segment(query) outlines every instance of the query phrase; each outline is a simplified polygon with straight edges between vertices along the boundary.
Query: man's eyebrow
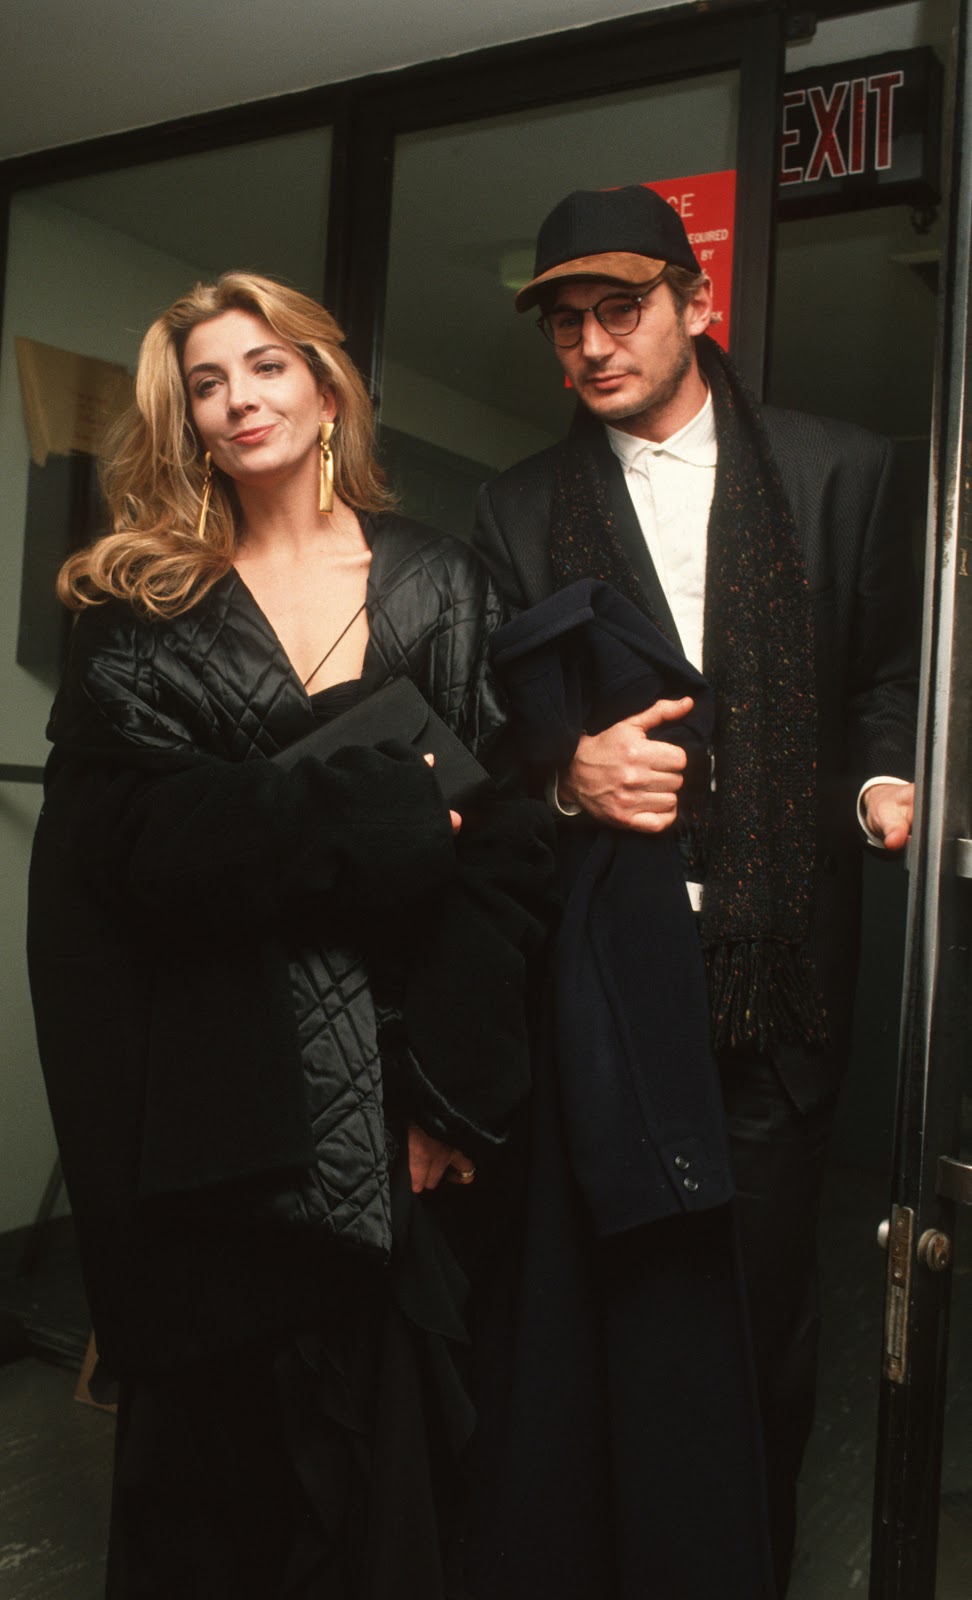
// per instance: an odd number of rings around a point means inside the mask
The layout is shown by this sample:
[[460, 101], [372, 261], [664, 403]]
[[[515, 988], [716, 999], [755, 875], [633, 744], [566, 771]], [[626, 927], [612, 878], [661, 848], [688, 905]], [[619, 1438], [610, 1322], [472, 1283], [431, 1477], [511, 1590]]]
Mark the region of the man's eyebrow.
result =
[[587, 306], [583, 307], [575, 306], [569, 303], [558, 301], [550, 307], [545, 314], [550, 315], [556, 312], [578, 312], [591, 309], [605, 300], [615, 298], [630, 299], [637, 298], [639, 293], [643, 294], [644, 290], [619, 285], [608, 288]]

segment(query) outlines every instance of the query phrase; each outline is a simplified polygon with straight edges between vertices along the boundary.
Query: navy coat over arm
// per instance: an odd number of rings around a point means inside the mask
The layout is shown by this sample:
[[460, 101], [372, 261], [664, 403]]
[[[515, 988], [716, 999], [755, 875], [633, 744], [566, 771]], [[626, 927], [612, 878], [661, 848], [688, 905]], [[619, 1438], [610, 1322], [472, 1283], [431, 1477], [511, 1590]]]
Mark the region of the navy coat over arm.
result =
[[[761, 416], [792, 512], [806, 570], [813, 612], [818, 723], [818, 828], [810, 953], [827, 1010], [831, 1044], [826, 1052], [796, 1045], [779, 1046], [779, 1057], [791, 1094], [805, 1107], [831, 1096], [847, 1061], [858, 956], [862, 838], [855, 816], [856, 793], [867, 778], [886, 774], [907, 780], [913, 775], [916, 691], [914, 561], [890, 442], [851, 424], [763, 406]], [[474, 542], [508, 601], [517, 609], [537, 603], [556, 588], [549, 552], [550, 510], [562, 444], [520, 462], [480, 490]], [[620, 466], [603, 431], [599, 429], [599, 466], [606, 483], [617, 530], [655, 607], [659, 588]]]

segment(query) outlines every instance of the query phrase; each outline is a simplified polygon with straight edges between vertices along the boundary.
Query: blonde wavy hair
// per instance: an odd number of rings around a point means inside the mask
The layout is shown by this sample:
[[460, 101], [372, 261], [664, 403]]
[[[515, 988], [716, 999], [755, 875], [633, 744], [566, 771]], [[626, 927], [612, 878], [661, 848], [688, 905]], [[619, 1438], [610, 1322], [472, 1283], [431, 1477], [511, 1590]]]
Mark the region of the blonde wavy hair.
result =
[[147, 331], [140, 350], [134, 404], [108, 431], [99, 470], [111, 519], [111, 531], [68, 558], [58, 574], [57, 596], [76, 612], [115, 596], [151, 615], [172, 618], [192, 606], [229, 569], [237, 544], [240, 507], [231, 479], [214, 469], [211, 500], [203, 539], [197, 535], [204, 475], [204, 456], [188, 410], [181, 360], [188, 333], [197, 325], [235, 308], [260, 315], [280, 339], [297, 347], [317, 380], [333, 389], [338, 406], [332, 443], [336, 493], [356, 512], [387, 510], [394, 502], [375, 458], [373, 410], [361, 376], [342, 347], [344, 335], [330, 314], [310, 298], [274, 280], [233, 270], [211, 284], [199, 284], [160, 315]]

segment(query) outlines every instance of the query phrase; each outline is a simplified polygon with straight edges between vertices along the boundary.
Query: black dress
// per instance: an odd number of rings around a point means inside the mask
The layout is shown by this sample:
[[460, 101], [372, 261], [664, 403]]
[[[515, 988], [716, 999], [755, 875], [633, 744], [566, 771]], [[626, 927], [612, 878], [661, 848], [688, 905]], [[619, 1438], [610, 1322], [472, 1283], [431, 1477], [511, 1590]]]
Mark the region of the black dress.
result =
[[[468, 1282], [447, 1237], [465, 1194], [447, 1191], [415, 1198], [410, 1191], [400, 1129], [391, 1125], [393, 1254], [390, 1267], [321, 1245], [318, 1271], [334, 1280], [326, 1312], [296, 1336], [265, 1340], [173, 1372], [121, 1382], [107, 1595], [113, 1600], [398, 1600], [457, 1600], [464, 1593], [457, 1575], [462, 1453], [475, 1420], [462, 1373]], [[321, 722], [351, 707], [363, 694], [359, 680], [331, 686], [310, 698]]]

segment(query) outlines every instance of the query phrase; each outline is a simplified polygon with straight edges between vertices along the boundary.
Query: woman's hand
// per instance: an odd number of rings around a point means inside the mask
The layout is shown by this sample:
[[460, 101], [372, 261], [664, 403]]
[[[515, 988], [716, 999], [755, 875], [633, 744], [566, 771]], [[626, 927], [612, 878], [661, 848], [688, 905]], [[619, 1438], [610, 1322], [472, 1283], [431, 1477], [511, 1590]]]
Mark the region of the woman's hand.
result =
[[[460, 829], [462, 820], [460, 814], [455, 811], [450, 809], [449, 815], [452, 826], [453, 833], [457, 834]], [[435, 761], [434, 753], [425, 753], [423, 758], [430, 767], [434, 767]]]
[[460, 1150], [448, 1146], [426, 1133], [416, 1123], [410, 1123], [407, 1131], [409, 1169], [412, 1191], [417, 1194], [437, 1187], [444, 1176], [450, 1181], [462, 1184], [472, 1183], [475, 1173], [475, 1166]]

